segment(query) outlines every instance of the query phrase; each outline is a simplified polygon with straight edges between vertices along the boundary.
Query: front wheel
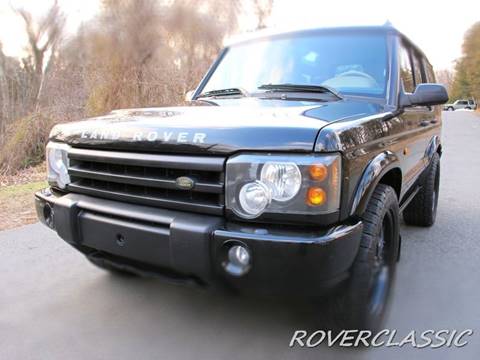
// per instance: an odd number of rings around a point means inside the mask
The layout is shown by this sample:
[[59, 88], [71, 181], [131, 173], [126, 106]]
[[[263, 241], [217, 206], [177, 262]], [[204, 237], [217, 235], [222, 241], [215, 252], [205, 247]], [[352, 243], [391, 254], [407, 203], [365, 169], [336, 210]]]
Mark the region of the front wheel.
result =
[[454, 111], [454, 108], [452, 107], [448, 107], [448, 109], [446, 110], [450, 111]]
[[391, 288], [394, 281], [399, 248], [399, 209], [397, 196], [393, 188], [380, 183], [375, 190], [362, 217], [364, 227], [359, 250], [351, 270], [350, 278], [337, 296], [327, 299], [328, 322], [333, 330], [350, 329], [362, 329], [375, 331], [380, 327], [386, 308]]

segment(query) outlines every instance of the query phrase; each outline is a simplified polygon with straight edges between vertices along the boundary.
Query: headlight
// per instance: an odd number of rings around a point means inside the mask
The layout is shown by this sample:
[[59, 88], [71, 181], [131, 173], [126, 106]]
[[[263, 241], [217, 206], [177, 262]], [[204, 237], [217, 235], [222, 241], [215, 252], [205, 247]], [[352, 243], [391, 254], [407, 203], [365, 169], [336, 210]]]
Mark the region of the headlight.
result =
[[61, 143], [49, 142], [46, 148], [47, 174], [48, 181], [50, 185], [58, 187], [64, 189], [70, 182], [70, 178], [68, 174], [68, 168], [69, 164], [68, 155], [68, 151], [70, 147], [66, 144]]
[[317, 214], [331, 213], [339, 210], [340, 201], [341, 161], [340, 154], [285, 155], [261, 154], [239, 154], [227, 160], [226, 175], [226, 207], [242, 218], [250, 219], [255, 218], [264, 213]]
[[241, 188], [238, 196], [239, 200], [239, 204], [244, 212], [243, 217], [250, 218], [256, 217], [262, 213], [267, 207], [271, 201], [271, 190], [268, 186], [263, 183], [259, 181], [255, 181], [248, 183], [244, 184]]
[[274, 200], [282, 202], [290, 200], [299, 192], [302, 180], [302, 176], [297, 165], [293, 163], [269, 162], [262, 167], [260, 180], [270, 188], [272, 192], [272, 197]]

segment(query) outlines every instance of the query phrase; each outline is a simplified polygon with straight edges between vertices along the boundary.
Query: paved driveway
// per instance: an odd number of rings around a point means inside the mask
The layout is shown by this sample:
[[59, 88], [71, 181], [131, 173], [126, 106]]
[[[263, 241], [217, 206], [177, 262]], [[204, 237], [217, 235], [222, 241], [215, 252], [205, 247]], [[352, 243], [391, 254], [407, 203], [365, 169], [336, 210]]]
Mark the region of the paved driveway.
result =
[[238, 298], [216, 293], [164, 284], [155, 280], [117, 277], [96, 269], [52, 232], [38, 224], [0, 233], [0, 359], [245, 359], [330, 359], [404, 359], [408, 358], [455, 359], [471, 359], [480, 357], [480, 118], [470, 112], [445, 113], [444, 142], [445, 153], [442, 162], [441, 195], [436, 226], [427, 230], [402, 226], [403, 250], [391, 310], [384, 327], [396, 330], [404, 337], [410, 330], [443, 329], [475, 329], [468, 345], [460, 349], [419, 350], [406, 347], [354, 350], [322, 346], [314, 349], [289, 349], [288, 344], [294, 329], [314, 329], [315, 325], [308, 311], [300, 306], [294, 307], [279, 301]]

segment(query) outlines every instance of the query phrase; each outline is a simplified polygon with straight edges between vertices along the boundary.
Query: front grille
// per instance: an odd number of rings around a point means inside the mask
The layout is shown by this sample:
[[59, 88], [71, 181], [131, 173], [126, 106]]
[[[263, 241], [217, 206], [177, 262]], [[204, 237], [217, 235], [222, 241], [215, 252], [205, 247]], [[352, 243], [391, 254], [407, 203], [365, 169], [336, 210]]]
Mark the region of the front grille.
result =
[[[69, 174], [72, 182], [67, 186], [68, 191], [116, 200], [171, 209], [219, 215], [223, 215], [224, 201], [224, 177], [223, 168], [225, 159], [221, 157], [132, 153], [111, 151], [80, 149], [75, 148], [69, 150]], [[182, 176], [187, 176], [196, 182], [192, 190], [179, 189], [176, 184], [176, 179]]]

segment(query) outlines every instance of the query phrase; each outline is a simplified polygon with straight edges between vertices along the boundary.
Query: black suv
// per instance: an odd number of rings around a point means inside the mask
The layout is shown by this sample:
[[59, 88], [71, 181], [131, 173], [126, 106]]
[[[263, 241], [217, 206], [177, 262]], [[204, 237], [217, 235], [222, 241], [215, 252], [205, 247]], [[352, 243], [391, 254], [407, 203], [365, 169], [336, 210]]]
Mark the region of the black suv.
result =
[[321, 313], [330, 315], [335, 327], [376, 329], [382, 319], [400, 251], [399, 218], [401, 211], [407, 224], [430, 227], [435, 221], [439, 187], [441, 146], [441, 106], [449, 98], [443, 86], [436, 84], [432, 68], [422, 51], [391, 26], [319, 29], [276, 34], [264, 33], [232, 43], [224, 49], [193, 94], [189, 106], [119, 110], [102, 117], [53, 127], [47, 149], [49, 188], [35, 194], [39, 219], [96, 265], [112, 271], [157, 276], [171, 280], [208, 286], [218, 285], [236, 291], [317, 299]]

